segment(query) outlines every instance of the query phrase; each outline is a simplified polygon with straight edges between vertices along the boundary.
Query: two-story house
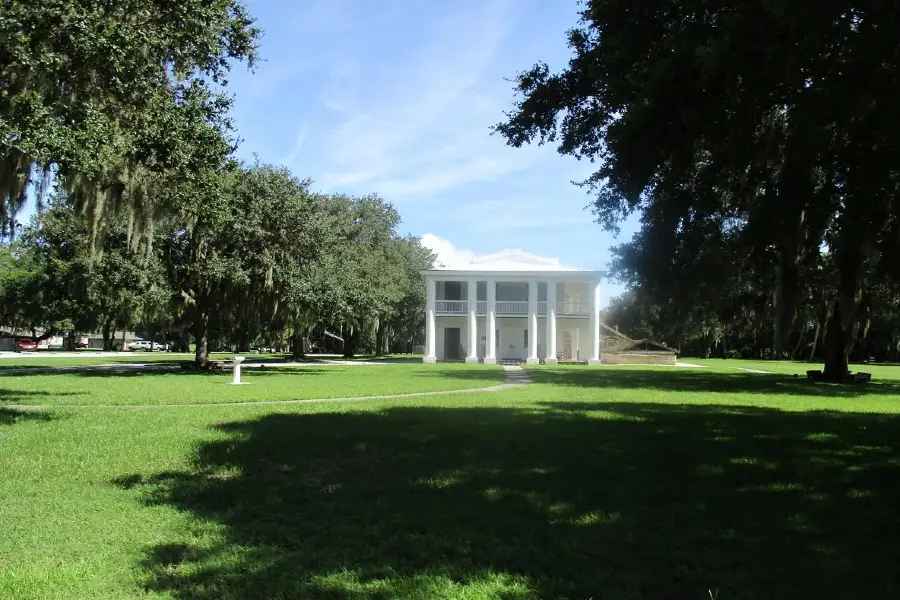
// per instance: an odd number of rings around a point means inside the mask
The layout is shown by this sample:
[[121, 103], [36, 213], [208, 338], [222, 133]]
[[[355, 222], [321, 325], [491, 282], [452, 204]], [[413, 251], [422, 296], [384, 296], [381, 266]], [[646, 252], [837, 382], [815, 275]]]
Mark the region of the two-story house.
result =
[[425, 363], [441, 360], [464, 360], [470, 363], [492, 364], [504, 360], [554, 364], [561, 360], [600, 364], [600, 285], [605, 273], [561, 266], [555, 260], [542, 258], [519, 251], [506, 251], [473, 260], [463, 268], [422, 271], [427, 283]]

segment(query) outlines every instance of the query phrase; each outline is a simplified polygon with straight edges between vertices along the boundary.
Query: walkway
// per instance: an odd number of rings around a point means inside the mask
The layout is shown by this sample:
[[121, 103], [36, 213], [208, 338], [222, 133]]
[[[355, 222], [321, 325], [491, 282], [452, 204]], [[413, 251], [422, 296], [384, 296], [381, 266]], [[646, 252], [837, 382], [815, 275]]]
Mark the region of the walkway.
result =
[[532, 383], [530, 376], [519, 366], [502, 366], [507, 378], [506, 383], [485, 387], [427, 392], [417, 392], [401, 394], [332, 398], [304, 399], [272, 401], [230, 402], [205, 403], [113, 405], [96, 404], [86, 405], [61, 404], [45, 405], [6, 405], [5, 408], [24, 410], [42, 410], [59, 408], [72, 409], [110, 408], [131, 409], [202, 407], [261, 406], [341, 402], [394, 399], [451, 395], [468, 393], [497, 392], [521, 387]]

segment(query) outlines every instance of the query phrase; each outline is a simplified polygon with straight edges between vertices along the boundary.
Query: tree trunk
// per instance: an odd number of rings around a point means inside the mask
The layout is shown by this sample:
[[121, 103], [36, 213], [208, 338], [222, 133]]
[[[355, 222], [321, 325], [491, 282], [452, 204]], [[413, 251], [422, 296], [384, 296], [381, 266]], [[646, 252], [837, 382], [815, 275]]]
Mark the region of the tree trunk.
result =
[[810, 354], [808, 362], [812, 362], [814, 359], [817, 347], [821, 326], [821, 325], [817, 320], [816, 327], [814, 337]]
[[869, 331], [871, 324], [871, 319], [867, 317], [865, 326], [862, 329], [862, 334], [859, 339], [859, 353], [860, 363], [868, 362], [869, 357], [868, 355], [869, 346], [867, 343]]
[[775, 321], [772, 351], [772, 358], [777, 360], [784, 357], [784, 351], [793, 324], [795, 308], [799, 291], [799, 271], [796, 254], [796, 246], [793, 247], [791, 256], [785, 258], [786, 251], [778, 251], [776, 290], [775, 295]]
[[849, 373], [845, 338], [843, 327], [841, 306], [839, 301], [835, 301], [834, 309], [828, 324], [825, 343], [825, 358], [824, 377], [829, 380], [836, 381], [843, 381]]
[[240, 333], [237, 339], [237, 351], [244, 353], [249, 352], [250, 348], [250, 341], [248, 333]]
[[199, 365], [206, 365], [209, 361], [208, 321], [208, 314], [204, 311], [198, 311], [194, 321], [195, 353], [195, 363]]
[[112, 350], [112, 338], [111, 333], [112, 321], [111, 319], [104, 322], [102, 329], [103, 343], [103, 350], [108, 351]]
[[351, 358], [355, 356], [359, 344], [360, 332], [359, 328], [355, 327], [351, 327], [343, 334], [344, 342], [344, 357]]
[[801, 331], [800, 335], [796, 344], [790, 356], [790, 360], [795, 360], [796, 355], [800, 348], [805, 337], [807, 328], [805, 324], [804, 327]]
[[306, 338], [304, 330], [300, 329], [295, 329], [291, 338], [291, 344], [292, 358], [297, 359], [304, 359], [306, 352]]
[[375, 352], [376, 356], [383, 356], [390, 353], [389, 346], [389, 341], [390, 329], [388, 325], [380, 323], [377, 331]]

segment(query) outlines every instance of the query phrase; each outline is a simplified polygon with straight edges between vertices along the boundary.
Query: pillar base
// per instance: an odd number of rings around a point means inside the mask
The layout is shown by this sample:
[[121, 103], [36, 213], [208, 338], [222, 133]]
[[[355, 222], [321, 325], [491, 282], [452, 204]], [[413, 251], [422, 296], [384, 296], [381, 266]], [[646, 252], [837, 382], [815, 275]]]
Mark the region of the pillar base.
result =
[[425, 356], [423, 359], [423, 363], [428, 364], [435, 364], [437, 360], [435, 356]]
[[536, 358], [527, 358], [525, 362], [528, 365], [536, 365], [540, 364], [540, 359]]
[[558, 363], [558, 359], [554, 358], [548, 358], [544, 359], [544, 364], [549, 365], [557, 365]]
[[466, 364], [478, 364], [480, 360], [476, 357], [468, 357], [464, 360]]
[[600, 359], [589, 359], [587, 364], [590, 366], [597, 366], [602, 364]]
[[483, 364], [488, 365], [493, 365], [497, 364], [497, 359], [495, 358], [484, 358], [483, 360]]

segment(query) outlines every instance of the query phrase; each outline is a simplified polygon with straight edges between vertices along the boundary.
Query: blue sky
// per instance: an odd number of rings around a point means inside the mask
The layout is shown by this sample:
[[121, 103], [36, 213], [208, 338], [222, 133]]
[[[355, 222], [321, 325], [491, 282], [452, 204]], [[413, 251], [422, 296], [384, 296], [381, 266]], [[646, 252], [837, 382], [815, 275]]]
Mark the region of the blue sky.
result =
[[[511, 77], [541, 59], [556, 69], [564, 68], [569, 56], [564, 33], [577, 22], [577, 0], [458, 0], [450, 3], [427, 0], [307, 0], [246, 0], [264, 33], [260, 49], [263, 60], [254, 74], [239, 66], [232, 75], [230, 89], [235, 95], [234, 117], [242, 140], [239, 156], [288, 166], [298, 176], [314, 179], [314, 187], [324, 192], [377, 193], [395, 205], [403, 218], [402, 232], [441, 237], [441, 251], [483, 254], [514, 248], [561, 260], [564, 265], [601, 270], [606, 267], [614, 238], [596, 224], [586, 207], [592, 198], [570, 181], [585, 179], [595, 165], [556, 154], [554, 147], [511, 148], [489, 130], [510, 107], [513, 99]], [[619, 239], [629, 239], [635, 225], [628, 223]], [[605, 299], [622, 288], [607, 284]]]
[[[564, 68], [570, 56], [564, 33], [578, 22], [577, 0], [381, 0], [244, 0], [264, 32], [260, 50], [262, 61], [253, 73], [238, 65], [231, 75], [229, 89], [236, 98], [232, 112], [242, 143], [237, 152], [241, 158], [286, 165], [299, 177], [313, 179], [316, 190], [354, 194], [376, 193], [395, 205], [403, 219], [400, 232], [421, 236], [440, 252], [441, 261], [452, 265], [456, 258], [516, 249], [559, 260], [563, 265], [604, 271], [615, 239], [594, 222], [588, 206], [592, 198], [570, 182], [584, 180], [596, 165], [557, 155], [554, 147], [511, 148], [489, 130], [511, 108], [514, 96], [510, 79], [540, 59], [556, 70]], [[602, 292], [604, 304], [623, 287], [607, 282]], [[637, 226], [635, 221], [624, 223], [619, 240], [629, 240]], [[19, 218], [25, 222], [34, 211], [33, 200]]]

